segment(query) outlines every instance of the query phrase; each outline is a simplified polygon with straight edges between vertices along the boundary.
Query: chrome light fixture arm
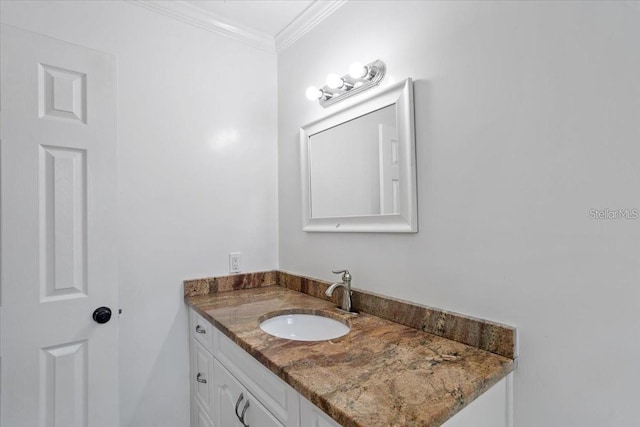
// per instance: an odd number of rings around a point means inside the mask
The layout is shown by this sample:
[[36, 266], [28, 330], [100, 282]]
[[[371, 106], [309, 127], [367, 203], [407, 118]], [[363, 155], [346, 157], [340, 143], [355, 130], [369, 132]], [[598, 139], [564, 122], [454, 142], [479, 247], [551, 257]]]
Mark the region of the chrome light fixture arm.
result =
[[307, 96], [313, 99], [317, 99], [322, 107], [326, 107], [349, 97], [365, 91], [378, 85], [383, 79], [386, 73], [386, 66], [384, 62], [380, 60], [376, 60], [366, 65], [352, 64], [350, 72], [340, 77], [335, 74], [329, 75], [327, 84], [320, 89], [310, 88], [307, 91]]

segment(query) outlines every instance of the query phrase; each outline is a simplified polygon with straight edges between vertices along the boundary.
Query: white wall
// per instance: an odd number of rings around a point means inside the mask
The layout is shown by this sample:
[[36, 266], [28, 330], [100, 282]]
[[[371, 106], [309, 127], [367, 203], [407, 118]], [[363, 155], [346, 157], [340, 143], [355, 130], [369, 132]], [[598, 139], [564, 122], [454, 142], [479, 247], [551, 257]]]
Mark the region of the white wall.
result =
[[[332, 269], [350, 268], [356, 287], [515, 325], [520, 337], [520, 361], [515, 377], [515, 426], [520, 427], [631, 427], [637, 425], [638, 385], [640, 381], [640, 220], [590, 220], [589, 209], [640, 208], [640, 7], [630, 2], [443, 2], [351, 1], [278, 57], [279, 125], [279, 202], [280, 268], [328, 280]], [[344, 73], [352, 61], [368, 62], [378, 58], [386, 61], [389, 72], [383, 86], [410, 76], [415, 79], [419, 220], [419, 234], [411, 235], [304, 233], [301, 228], [298, 128], [341, 106], [324, 109], [304, 97], [305, 87], [322, 84], [328, 72]]]
[[150, 426], [171, 427], [188, 425], [189, 407], [187, 318], [182, 296], [182, 279], [228, 273], [228, 251], [242, 251], [242, 263], [245, 270], [267, 270], [277, 267], [276, 140], [276, 57], [227, 38], [207, 32], [130, 4], [115, 1], [59, 2], [1, 2], [1, 22], [117, 55], [118, 65], [118, 133], [120, 297], [123, 314], [120, 320], [120, 354], [121, 426]]

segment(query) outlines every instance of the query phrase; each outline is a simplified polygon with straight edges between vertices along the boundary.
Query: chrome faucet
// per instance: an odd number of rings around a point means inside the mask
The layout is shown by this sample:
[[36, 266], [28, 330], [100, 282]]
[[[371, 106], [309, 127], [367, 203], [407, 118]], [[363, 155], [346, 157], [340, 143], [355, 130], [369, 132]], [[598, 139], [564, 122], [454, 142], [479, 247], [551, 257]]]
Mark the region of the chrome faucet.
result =
[[330, 286], [325, 292], [326, 296], [332, 297], [334, 290], [339, 287], [343, 287], [342, 303], [338, 308], [342, 310], [348, 312], [352, 312], [351, 283], [352, 277], [348, 270], [343, 270], [339, 271], [333, 271], [334, 274], [343, 274], [342, 278], [342, 282], [335, 283]]

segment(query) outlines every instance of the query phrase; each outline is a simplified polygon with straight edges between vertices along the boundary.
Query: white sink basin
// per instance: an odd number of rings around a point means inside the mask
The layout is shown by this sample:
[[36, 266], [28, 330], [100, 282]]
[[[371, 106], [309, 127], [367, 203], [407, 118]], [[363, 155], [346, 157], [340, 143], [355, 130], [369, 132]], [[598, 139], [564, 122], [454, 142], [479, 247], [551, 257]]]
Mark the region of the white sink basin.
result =
[[334, 339], [345, 335], [350, 331], [350, 327], [339, 321], [328, 317], [312, 314], [283, 314], [263, 320], [260, 324], [260, 328], [267, 333], [278, 337], [292, 340], [305, 341], [320, 341]]

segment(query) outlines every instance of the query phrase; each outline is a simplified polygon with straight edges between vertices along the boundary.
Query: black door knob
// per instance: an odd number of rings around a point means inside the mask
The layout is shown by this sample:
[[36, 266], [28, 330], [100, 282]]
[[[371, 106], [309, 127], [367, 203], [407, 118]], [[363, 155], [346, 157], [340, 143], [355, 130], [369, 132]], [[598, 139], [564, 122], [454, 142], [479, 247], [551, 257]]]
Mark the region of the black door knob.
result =
[[100, 324], [102, 324], [107, 323], [110, 319], [112, 314], [111, 310], [107, 307], [99, 307], [94, 311], [92, 316], [94, 321], [95, 321]]

